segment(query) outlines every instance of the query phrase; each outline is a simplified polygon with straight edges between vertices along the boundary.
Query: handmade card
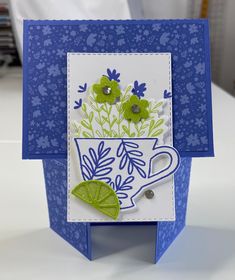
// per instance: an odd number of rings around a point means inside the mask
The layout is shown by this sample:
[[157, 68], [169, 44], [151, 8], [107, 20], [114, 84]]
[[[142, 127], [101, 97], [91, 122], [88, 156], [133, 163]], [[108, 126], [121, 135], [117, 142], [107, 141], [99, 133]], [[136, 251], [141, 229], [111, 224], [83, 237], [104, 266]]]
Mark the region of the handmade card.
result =
[[108, 20], [24, 21], [23, 142], [23, 159], [42, 159], [44, 171], [50, 222], [50, 227], [68, 242], [88, 258], [92, 260], [92, 239], [94, 232], [91, 228], [104, 223], [114, 225], [127, 224], [156, 225], [155, 262], [160, 258], [184, 227], [187, 207], [187, 201], [192, 157], [214, 156], [213, 145], [209, 41], [209, 33], [207, 20]]
[[174, 181], [173, 176], [179, 165], [179, 154], [173, 147], [172, 126], [172, 104], [171, 53], [134, 53], [130, 54], [122, 53], [67, 53], [68, 102], [68, 221], [144, 221], [175, 220]]

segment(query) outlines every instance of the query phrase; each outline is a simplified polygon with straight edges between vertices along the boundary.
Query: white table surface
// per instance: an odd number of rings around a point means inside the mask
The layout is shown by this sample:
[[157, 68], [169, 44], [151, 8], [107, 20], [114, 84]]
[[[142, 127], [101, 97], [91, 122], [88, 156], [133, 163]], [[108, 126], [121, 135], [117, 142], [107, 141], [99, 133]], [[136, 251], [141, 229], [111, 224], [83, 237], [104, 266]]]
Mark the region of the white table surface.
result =
[[21, 161], [21, 75], [16, 72], [9, 75], [0, 80], [0, 216], [0, 279], [4, 280], [73, 279], [177, 279], [235, 279], [235, 99], [213, 84], [213, 108], [214, 122], [215, 158], [198, 158], [193, 160], [191, 183], [189, 195], [187, 221], [187, 226], [156, 266], [152, 262], [154, 251], [154, 227], [100, 227], [96, 229], [94, 244], [96, 260], [90, 262], [78, 252], [48, 228], [48, 219], [46, 199], [41, 162], [37, 161]]

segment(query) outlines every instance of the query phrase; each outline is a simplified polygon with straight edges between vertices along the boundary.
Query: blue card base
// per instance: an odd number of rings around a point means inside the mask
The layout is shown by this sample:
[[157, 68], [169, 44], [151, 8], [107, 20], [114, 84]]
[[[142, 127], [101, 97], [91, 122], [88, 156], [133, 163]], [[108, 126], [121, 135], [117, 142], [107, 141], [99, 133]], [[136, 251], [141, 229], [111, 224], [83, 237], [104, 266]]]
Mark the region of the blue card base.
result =
[[[43, 160], [43, 164], [46, 187], [50, 224], [51, 228], [59, 235], [90, 260], [92, 259], [91, 226], [109, 225], [113, 223], [96, 224], [98, 223], [73, 223], [67, 222], [67, 160], [63, 159], [59, 160], [52, 159]], [[181, 158], [181, 164], [175, 175], [175, 188], [176, 210], [176, 221], [172, 222], [156, 222], [152, 223], [140, 222], [138, 224], [145, 225], [154, 224], [157, 226], [156, 241], [156, 249], [155, 262], [158, 262], [161, 257], [184, 227], [187, 207], [187, 202], [191, 164], [191, 158]], [[126, 225], [136, 225], [136, 223], [115, 223], [115, 226]]]
[[69, 243], [76, 249], [89, 259], [91, 259], [91, 242], [90, 223], [71, 223], [67, 222], [67, 160], [43, 160], [43, 165], [45, 182], [49, 214], [50, 226], [54, 231]]
[[68, 52], [81, 53], [171, 53], [172, 61], [173, 118], [174, 146], [183, 157], [213, 156], [212, 110], [211, 101], [211, 87], [210, 68], [209, 35], [208, 21], [203, 19], [185, 20], [93, 20], [43, 21], [24, 21], [24, 73], [23, 90], [24, 94], [23, 103], [23, 159], [45, 159], [66, 158], [67, 154], [67, 62], [66, 56]]
[[172, 243], [184, 227], [185, 226], [185, 222], [187, 207], [187, 203], [189, 186], [190, 180], [191, 162], [191, 158], [181, 158], [181, 163], [179, 168], [174, 177], [175, 189], [175, 202], [176, 220], [173, 222], [158, 222], [157, 226], [156, 247], [156, 251], [155, 262], [157, 262]]

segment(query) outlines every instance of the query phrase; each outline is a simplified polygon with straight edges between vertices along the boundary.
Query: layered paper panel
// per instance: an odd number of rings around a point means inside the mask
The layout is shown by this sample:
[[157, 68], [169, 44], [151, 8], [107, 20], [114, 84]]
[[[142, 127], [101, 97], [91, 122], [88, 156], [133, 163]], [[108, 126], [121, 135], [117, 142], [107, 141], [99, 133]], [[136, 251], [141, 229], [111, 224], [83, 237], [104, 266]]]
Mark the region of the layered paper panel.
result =
[[172, 96], [171, 53], [134, 53], [130, 54], [122, 53], [118, 54], [112, 53], [104, 54], [94, 53], [68, 53], [67, 73], [68, 85], [68, 178], [68, 221], [79, 222], [136, 221], [175, 221], [174, 174], [179, 165], [179, 155], [173, 147], [172, 122]]
[[180, 152], [181, 156], [213, 156], [213, 150], [210, 73], [208, 24], [206, 20], [142, 20], [138, 21], [25, 21], [24, 28], [24, 119], [23, 142], [23, 158], [67, 158], [67, 112], [66, 108], [67, 98], [67, 52], [89, 53], [171, 53], [172, 61], [173, 122], [173, 137], [174, 147]]

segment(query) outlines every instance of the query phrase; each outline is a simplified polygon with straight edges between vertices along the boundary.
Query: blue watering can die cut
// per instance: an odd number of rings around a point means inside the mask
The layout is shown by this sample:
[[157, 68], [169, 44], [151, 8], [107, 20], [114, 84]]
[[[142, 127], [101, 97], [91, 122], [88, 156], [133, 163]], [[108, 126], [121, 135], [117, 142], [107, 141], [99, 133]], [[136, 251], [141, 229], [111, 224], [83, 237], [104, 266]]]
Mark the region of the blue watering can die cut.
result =
[[67, 53], [68, 122], [67, 124], [68, 134], [68, 221], [74, 222], [85, 221], [94, 222], [113, 221], [90, 205], [78, 199], [71, 194], [72, 189], [81, 182], [93, 180], [106, 182], [115, 192], [120, 204], [120, 213], [117, 221], [175, 221], [174, 180], [174, 175], [180, 163], [180, 158], [178, 152], [173, 146], [172, 128], [173, 124], [172, 117], [172, 100], [171, 53]]

